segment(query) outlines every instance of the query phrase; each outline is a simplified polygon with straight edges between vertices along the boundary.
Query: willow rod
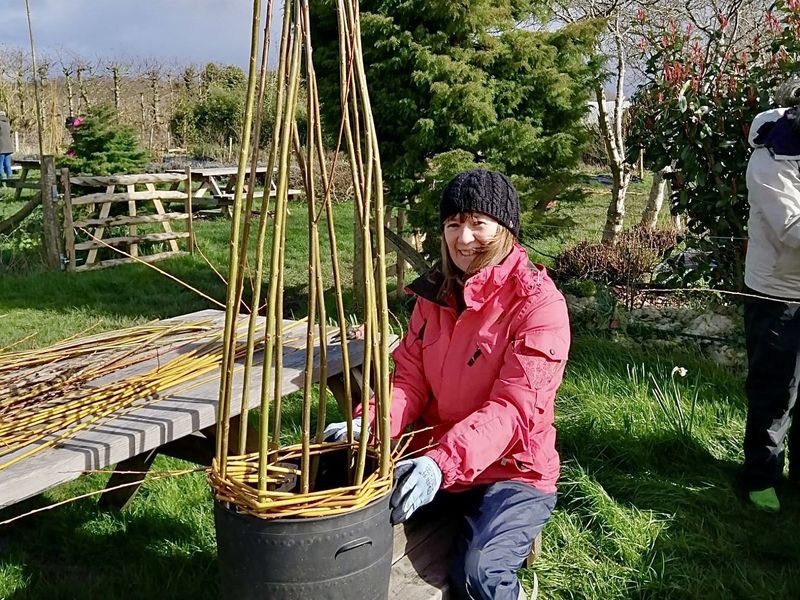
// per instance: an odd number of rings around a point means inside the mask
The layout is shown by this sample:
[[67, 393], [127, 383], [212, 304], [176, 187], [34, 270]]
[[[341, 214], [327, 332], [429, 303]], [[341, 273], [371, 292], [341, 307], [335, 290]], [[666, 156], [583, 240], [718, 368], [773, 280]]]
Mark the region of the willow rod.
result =
[[37, 128], [39, 151], [40, 156], [43, 160], [44, 154], [43, 129], [43, 122], [40, 93], [40, 85], [36, 54], [36, 50], [33, 33], [30, 0], [25, 0], [28, 30], [31, 52], [32, 72], [32, 76], [34, 84], [34, 92], [36, 112]]
[[[258, 164], [259, 150], [267, 83], [267, 71], [273, 11], [273, 0], [267, 0], [267, 14], [265, 24], [255, 123], [253, 134], [255, 141], [255, 148], [252, 154], [251, 169], [245, 214], [245, 229], [243, 250], [246, 254]], [[251, 376], [256, 327], [261, 290], [261, 280], [263, 273], [263, 264], [262, 253], [258, 252], [255, 275], [251, 278], [253, 293], [251, 303], [253, 307], [249, 319], [242, 394], [241, 393], [240, 415], [247, 415], [247, 406], [249, 401]], [[263, 246], [261, 223], [266, 223], [269, 204], [269, 183], [274, 165], [274, 145], [271, 145], [259, 223], [259, 229], [257, 239], [257, 248]], [[238, 450], [240, 454], [244, 454], [247, 444], [248, 427], [242, 426], [239, 430]]]
[[[262, 378], [259, 452], [243, 456], [246, 438], [239, 437], [239, 455], [230, 456], [225, 442], [215, 458], [209, 478], [217, 500], [235, 505], [239, 511], [262, 518], [334, 514], [355, 510], [391, 490], [391, 453], [388, 427], [384, 420], [388, 405], [388, 312], [386, 302], [382, 231], [372, 234], [373, 221], [383, 224], [382, 176], [362, 57], [358, 8], [354, 0], [336, 0], [339, 29], [342, 121], [333, 166], [337, 161], [342, 139], [346, 140], [355, 199], [355, 226], [364, 243], [363, 261], [364, 279], [355, 283], [364, 288], [366, 303], [366, 335], [362, 345], [364, 379], [362, 425], [364, 433], [358, 443], [356, 464], [349, 473], [351, 486], [332, 490], [315, 490], [314, 467], [319, 456], [334, 449], [353, 453], [352, 406], [345, 406], [349, 442], [345, 444], [319, 443], [325, 423], [327, 360], [327, 321], [319, 228], [323, 213], [327, 217], [346, 383], [350, 387], [346, 326], [331, 201], [334, 170], [328, 174], [320, 120], [319, 100], [310, 33], [309, 0], [291, 0], [285, 3], [278, 79], [276, 89], [277, 111], [270, 150], [270, 168], [278, 170], [270, 251]], [[300, 439], [290, 452], [281, 452], [281, 380], [283, 332], [283, 275], [288, 223], [289, 160], [295, 150], [306, 194], [308, 255], [307, 259], [308, 297]], [[241, 231], [232, 232], [232, 245], [236, 245], [239, 263], [230, 273], [226, 306], [226, 333], [233, 327], [231, 313], [240, 303], [229, 301], [241, 296], [249, 253], [248, 238], [251, 226], [247, 222]], [[268, 198], [265, 194], [256, 248], [257, 256], [253, 286], [254, 308], [261, 305], [260, 283], [263, 279]], [[305, 150], [301, 145], [296, 121], [301, 75], [306, 77], [307, 136]], [[316, 440], [312, 442], [311, 419], [317, 338], [320, 352], [320, 385]], [[226, 392], [220, 392], [219, 428], [226, 433], [230, 411], [232, 378], [224, 373]], [[375, 374], [375, 438], [367, 434], [371, 418], [369, 382]], [[229, 332], [224, 343], [224, 365], [232, 365], [232, 353], [239, 349]], [[252, 365], [254, 316], [251, 312], [245, 353], [247, 364]], [[282, 473], [273, 468], [283, 459], [299, 466]], [[260, 116], [257, 112], [255, 129], [247, 126], [242, 139], [251, 140]], [[378, 459], [378, 467], [366, 472], [366, 458]], [[235, 201], [235, 218], [241, 218], [241, 197]], [[317, 172], [322, 181], [322, 195], [317, 188]], [[244, 147], [240, 156], [240, 169], [246, 153]], [[373, 256], [381, 273], [375, 275]], [[255, 76], [251, 65], [249, 85]], [[253, 199], [247, 196], [248, 213]]]
[[[310, 155], [316, 152], [324, 188], [323, 206], [316, 218], [317, 222], [324, 209], [327, 220], [328, 234], [337, 314], [339, 326], [340, 344], [342, 355], [343, 373], [350, 374], [350, 363], [346, 322], [343, 300], [341, 271], [339, 266], [337, 240], [334, 217], [331, 200], [333, 177], [339, 155], [346, 122], [343, 118], [340, 123], [336, 149], [329, 176], [326, 166], [316, 74], [311, 56], [311, 48], [310, 31], [307, 31], [308, 38], [307, 47], [307, 79], [309, 106], [309, 115], [313, 115], [315, 130], [314, 142], [311, 146]], [[343, 379], [344, 385], [344, 415], [348, 430], [348, 439], [352, 442], [353, 438], [352, 427], [352, 389], [350, 376], [345, 375]], [[321, 339], [326, 340], [327, 336], [323, 328], [326, 321], [324, 300], [321, 296], [320, 305]], [[325, 396], [326, 370], [320, 372], [320, 398]], [[322, 416], [318, 416], [319, 430], [324, 427], [325, 404], [321, 402], [320, 410]], [[320, 358], [322, 368], [326, 368], [327, 350], [323, 345]], [[304, 5], [305, 22], [311, 23], [307, 1]], [[344, 91], [345, 100], [349, 95], [349, 84]], [[321, 275], [321, 266], [318, 270]]]
[[267, 483], [265, 479], [269, 444], [267, 435], [269, 423], [266, 419], [269, 412], [269, 376], [271, 368], [271, 360], [276, 341], [270, 333], [278, 330], [277, 321], [282, 321], [282, 315], [276, 315], [277, 299], [283, 292], [279, 285], [279, 276], [282, 248], [284, 242], [287, 201], [288, 201], [288, 167], [291, 132], [296, 106], [299, 84], [299, 56], [301, 44], [300, 33], [297, 23], [292, 23], [290, 4], [284, 5], [284, 22], [283, 37], [291, 40], [290, 66], [287, 83], [287, 109], [283, 116], [283, 122], [276, 122], [274, 130], [276, 136], [280, 135], [280, 156], [278, 160], [279, 170], [276, 195], [275, 212], [271, 250], [270, 287], [267, 307], [268, 333], [264, 355], [264, 362], [262, 386], [260, 453], [259, 470], [259, 491], [266, 492]]
[[253, 0], [253, 17], [252, 17], [248, 83], [243, 128], [244, 133], [239, 156], [237, 178], [234, 195], [229, 254], [229, 282], [226, 299], [225, 328], [223, 342], [223, 356], [220, 381], [216, 456], [220, 465], [221, 475], [225, 475], [227, 448], [230, 429], [231, 381], [233, 371], [233, 360], [235, 341], [236, 316], [241, 298], [241, 286], [230, 285], [230, 282], [238, 281], [240, 265], [238, 248], [242, 215], [242, 196], [245, 173], [250, 144], [250, 130], [252, 126], [256, 86], [256, 63], [258, 54], [261, 8], [261, 0]]
[[[355, 31], [352, 37], [356, 45], [356, 69], [362, 90], [361, 98], [365, 124], [365, 134], [371, 147], [368, 153], [371, 167], [374, 171], [377, 259], [377, 306], [380, 318], [379, 379], [378, 409], [380, 413], [378, 420], [381, 438], [387, 447], [390, 436], [390, 417], [389, 350], [388, 336], [390, 331], [389, 326], [385, 255], [384, 214], [383, 180], [378, 143], [364, 65], [360, 29], [359, 5], [356, 0], [353, 5]], [[390, 468], [389, 452], [382, 452], [380, 470], [382, 478], [388, 476]]]
[[[253, 290], [253, 304], [258, 308], [260, 301], [264, 267], [264, 254], [261, 250], [265, 243], [269, 209], [269, 193], [265, 191], [262, 200], [259, 218], [259, 225], [256, 243], [257, 251]], [[286, 67], [286, 60], [289, 50], [289, 39], [283, 34], [279, 51], [279, 68], [276, 80], [275, 102], [276, 108], [275, 123], [281, 123], [283, 119]], [[261, 409], [261, 436], [265, 435], [269, 425], [269, 414], [268, 395], [270, 373], [266, 364], [262, 372]], [[267, 176], [271, 178], [279, 150], [280, 138], [274, 130], [267, 165]], [[275, 324], [269, 318], [265, 331], [265, 348], [264, 360], [268, 361], [274, 348]], [[245, 374], [245, 387], [242, 394], [242, 406], [249, 402], [249, 390], [250, 370], [246, 365]], [[240, 437], [239, 449], [242, 454], [246, 445], [246, 430]], [[250, 333], [248, 333], [248, 351], [246, 361], [252, 366], [252, 352], [250, 344]], [[254, 327], [258, 311], [254, 310], [250, 316], [250, 332]], [[271, 28], [272, 4], [269, 0], [267, 27]], [[284, 14], [283, 30], [285, 34], [288, 15]], [[258, 109], [263, 111], [263, 103]], [[276, 213], [278, 201], [276, 197]]]

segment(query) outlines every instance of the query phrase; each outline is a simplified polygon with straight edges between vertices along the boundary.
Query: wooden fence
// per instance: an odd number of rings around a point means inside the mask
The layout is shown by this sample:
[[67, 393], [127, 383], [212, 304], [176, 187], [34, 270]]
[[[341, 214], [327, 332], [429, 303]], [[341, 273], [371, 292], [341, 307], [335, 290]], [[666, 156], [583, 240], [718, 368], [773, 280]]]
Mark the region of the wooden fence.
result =
[[422, 238], [418, 230], [409, 234], [406, 230], [407, 223], [405, 210], [399, 209], [390, 209], [387, 213], [386, 221], [384, 230], [387, 252], [394, 253], [396, 257], [396, 263], [387, 265], [387, 275], [395, 275], [397, 280], [396, 294], [401, 297], [405, 295], [407, 267], [409, 267], [419, 275], [426, 271], [430, 265], [426, 262], [421, 253]]
[[[66, 168], [60, 173], [64, 197], [64, 226], [67, 267], [68, 271], [85, 271], [109, 267], [132, 262], [154, 262], [184, 253], [179, 249], [178, 240], [185, 240], [188, 253], [194, 253], [194, 240], [192, 218], [192, 179], [190, 169], [185, 173], [123, 175], [106, 177], [93, 176], [72, 178]], [[98, 260], [98, 250], [109, 247], [122, 250], [119, 258]], [[104, 190], [72, 198], [73, 186]], [[108, 228], [123, 227], [127, 229], [127, 235], [103, 238]], [[183, 212], [166, 212], [164, 202], [180, 202], [183, 206]], [[140, 233], [138, 227], [147, 224], [159, 224], [163, 231]], [[153, 253], [145, 252], [152, 244], [168, 244], [169, 250]], [[90, 237], [89, 241], [76, 242], [75, 231], [85, 231]], [[127, 208], [125, 214], [112, 214], [112, 207], [122, 204]], [[187, 222], [185, 231], [174, 231], [172, 224], [181, 221]], [[158, 184], [170, 184], [171, 190], [156, 190]], [[178, 190], [183, 182], [186, 191]]]

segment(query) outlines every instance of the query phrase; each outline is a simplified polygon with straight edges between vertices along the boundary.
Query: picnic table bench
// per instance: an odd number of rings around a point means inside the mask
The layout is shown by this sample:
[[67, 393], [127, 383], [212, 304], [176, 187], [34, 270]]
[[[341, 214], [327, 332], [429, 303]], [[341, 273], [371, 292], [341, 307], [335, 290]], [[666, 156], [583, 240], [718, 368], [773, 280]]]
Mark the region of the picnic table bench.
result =
[[8, 184], [15, 189], [15, 201], [20, 201], [23, 190], [27, 189], [39, 191], [40, 185], [39, 180], [28, 182], [28, 177], [31, 171], [41, 171], [41, 163], [39, 159], [12, 159], [12, 176], [18, 172], [18, 177], [12, 177]]
[[[216, 167], [193, 169], [191, 171], [192, 180], [200, 180], [200, 186], [193, 192], [193, 207], [204, 208], [232, 207], [235, 189], [238, 177], [238, 167], [232, 167]], [[270, 197], [275, 197], [277, 193], [277, 187], [274, 176], [278, 169], [273, 169], [273, 173], [269, 180]], [[264, 187], [267, 187], [266, 181], [268, 168], [260, 165], [256, 170], [256, 176], [264, 182]], [[290, 200], [297, 198], [302, 192], [297, 189], [288, 189], [288, 195]], [[263, 198], [264, 190], [254, 190], [254, 198]], [[184, 170], [168, 170], [167, 173], [184, 173]], [[250, 176], [251, 170], [248, 166], [246, 170], [246, 176]]]

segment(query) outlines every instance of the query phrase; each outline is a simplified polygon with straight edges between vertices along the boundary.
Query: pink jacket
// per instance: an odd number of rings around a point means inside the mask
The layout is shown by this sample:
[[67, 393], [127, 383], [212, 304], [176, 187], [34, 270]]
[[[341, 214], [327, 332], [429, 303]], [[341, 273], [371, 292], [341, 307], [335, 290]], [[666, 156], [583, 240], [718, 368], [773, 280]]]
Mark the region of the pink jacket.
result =
[[434, 427], [414, 437], [414, 448], [433, 447], [425, 452], [442, 468], [444, 489], [459, 491], [476, 485], [505, 480], [523, 481], [545, 492], [555, 492], [560, 460], [555, 448], [554, 399], [562, 378], [571, 340], [566, 302], [542, 266], [531, 265], [524, 249], [517, 244], [502, 264], [483, 269], [466, 281], [464, 291], [465, 310], [457, 316], [453, 299], [447, 306], [434, 301], [443, 275], [434, 269], [411, 284], [410, 290], [418, 296], [407, 333], [393, 354], [395, 365], [391, 414], [391, 434], [395, 439], [412, 423], [414, 429]]

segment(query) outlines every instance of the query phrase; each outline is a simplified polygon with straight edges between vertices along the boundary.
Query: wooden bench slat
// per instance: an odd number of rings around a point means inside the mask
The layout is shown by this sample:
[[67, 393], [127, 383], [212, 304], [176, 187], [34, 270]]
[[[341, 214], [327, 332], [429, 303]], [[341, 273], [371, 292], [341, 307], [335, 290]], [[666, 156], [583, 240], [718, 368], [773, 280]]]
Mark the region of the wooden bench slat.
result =
[[110, 185], [130, 185], [152, 183], [172, 183], [185, 181], [187, 177], [183, 171], [178, 173], [160, 173], [106, 176], [76, 176], [70, 177], [70, 184], [91, 187], [106, 187]]
[[100, 203], [119, 203], [133, 201], [143, 201], [159, 199], [169, 201], [185, 201], [187, 197], [185, 192], [177, 191], [137, 191], [133, 192], [125, 192], [108, 194], [106, 193], [95, 193], [72, 198], [72, 206], [79, 206]]
[[457, 532], [459, 519], [447, 514], [429, 519], [413, 519], [402, 526], [396, 526], [393, 553], [393, 564], [390, 581], [389, 596], [390, 600], [434, 600], [450, 598], [448, 576], [449, 554]]

